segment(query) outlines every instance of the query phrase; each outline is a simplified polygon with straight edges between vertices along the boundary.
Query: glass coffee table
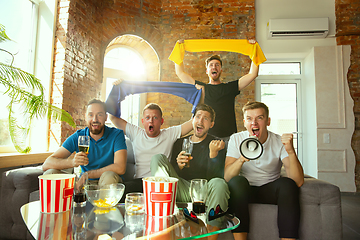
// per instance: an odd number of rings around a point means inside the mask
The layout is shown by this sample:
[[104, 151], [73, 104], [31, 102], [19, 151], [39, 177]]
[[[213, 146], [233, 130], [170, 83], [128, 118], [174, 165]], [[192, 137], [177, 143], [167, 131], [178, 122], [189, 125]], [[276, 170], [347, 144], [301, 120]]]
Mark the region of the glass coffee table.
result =
[[100, 240], [141, 239], [196, 239], [229, 231], [236, 228], [239, 224], [239, 219], [229, 215], [222, 216], [223, 224], [221, 229], [217, 231], [213, 231], [207, 227], [204, 214], [198, 216], [198, 223], [184, 217], [183, 211], [183, 207], [187, 207], [186, 203], [177, 204], [178, 206], [175, 211], [174, 215], [166, 217], [152, 217], [145, 214], [137, 214], [130, 215], [126, 213], [124, 204], [118, 204], [116, 207], [107, 209], [99, 208], [94, 208], [88, 201], [85, 207], [73, 207], [67, 212], [51, 214], [45, 214], [40, 212], [40, 200], [23, 205], [20, 210], [21, 214], [26, 225], [34, 238], [39, 240], [44, 239], [96, 239]]

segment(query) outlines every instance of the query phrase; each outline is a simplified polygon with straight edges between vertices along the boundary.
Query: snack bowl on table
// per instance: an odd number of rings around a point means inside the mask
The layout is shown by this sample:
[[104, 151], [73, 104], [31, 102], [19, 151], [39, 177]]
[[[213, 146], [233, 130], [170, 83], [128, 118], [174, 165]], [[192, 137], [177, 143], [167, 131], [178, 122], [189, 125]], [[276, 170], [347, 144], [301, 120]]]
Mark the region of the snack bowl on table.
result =
[[115, 206], [120, 200], [123, 194], [125, 189], [125, 185], [121, 183], [117, 183], [115, 184], [111, 184], [103, 186], [94, 185], [90, 184], [85, 186], [85, 191], [87, 198], [88, 201], [94, 206], [100, 208], [110, 208]]

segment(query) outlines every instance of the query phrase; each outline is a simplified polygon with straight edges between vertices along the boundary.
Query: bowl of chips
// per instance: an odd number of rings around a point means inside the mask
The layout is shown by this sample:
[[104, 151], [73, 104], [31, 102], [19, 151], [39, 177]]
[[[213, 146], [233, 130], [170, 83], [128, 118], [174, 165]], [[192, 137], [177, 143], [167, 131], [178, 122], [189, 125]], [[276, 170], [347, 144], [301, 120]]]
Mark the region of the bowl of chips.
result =
[[100, 208], [110, 208], [115, 206], [120, 200], [123, 194], [125, 189], [125, 185], [121, 183], [115, 183], [117, 184], [112, 184], [103, 186], [93, 185], [86, 185], [85, 187], [85, 191], [87, 198], [88, 201], [94, 206]]

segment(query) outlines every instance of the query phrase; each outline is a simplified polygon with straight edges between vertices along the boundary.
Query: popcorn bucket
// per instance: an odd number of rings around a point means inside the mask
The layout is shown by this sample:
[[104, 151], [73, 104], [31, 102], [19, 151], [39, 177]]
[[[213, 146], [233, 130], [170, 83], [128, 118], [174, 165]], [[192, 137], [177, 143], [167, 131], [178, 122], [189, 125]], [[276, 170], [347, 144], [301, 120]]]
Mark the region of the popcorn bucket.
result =
[[150, 216], [168, 216], [173, 214], [175, 205], [178, 179], [170, 177], [148, 177], [142, 179], [143, 181], [144, 198], [145, 206], [145, 213]]
[[172, 231], [171, 226], [175, 224], [175, 216], [162, 216], [164, 217], [155, 216], [145, 215], [145, 230], [144, 228], [145, 233], [144, 236], [148, 236], [152, 239], [175, 239], [175, 238], [171, 236], [175, 234]]
[[40, 240], [57, 239], [71, 239], [72, 235], [72, 227], [70, 210], [66, 212], [57, 214], [50, 214], [40, 213], [40, 219], [38, 231], [38, 235], [36, 239]]
[[39, 189], [41, 209], [41, 213], [55, 213], [64, 212], [70, 210], [72, 204], [72, 200], [74, 188], [75, 174], [50, 174], [48, 175], [43, 175], [39, 176]]

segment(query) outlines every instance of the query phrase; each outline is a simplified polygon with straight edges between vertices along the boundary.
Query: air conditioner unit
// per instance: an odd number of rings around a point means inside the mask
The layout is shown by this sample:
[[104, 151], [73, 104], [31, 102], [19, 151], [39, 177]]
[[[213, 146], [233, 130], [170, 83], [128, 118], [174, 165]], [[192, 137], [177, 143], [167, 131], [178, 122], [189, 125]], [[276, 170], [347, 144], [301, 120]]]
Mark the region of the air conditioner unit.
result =
[[301, 18], [299, 19], [270, 19], [268, 25], [268, 38], [272, 39], [281, 38], [324, 38], [328, 35], [329, 27], [329, 22], [328, 18]]

